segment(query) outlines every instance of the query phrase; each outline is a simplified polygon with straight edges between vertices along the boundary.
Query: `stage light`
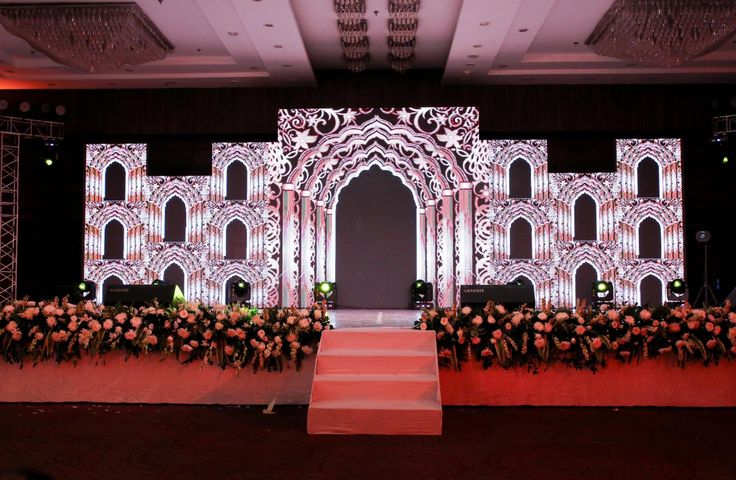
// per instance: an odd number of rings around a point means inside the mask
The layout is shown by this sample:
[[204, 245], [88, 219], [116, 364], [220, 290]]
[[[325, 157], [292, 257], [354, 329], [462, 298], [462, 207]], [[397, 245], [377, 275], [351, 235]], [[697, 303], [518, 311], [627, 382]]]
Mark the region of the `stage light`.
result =
[[327, 301], [327, 307], [334, 309], [336, 306], [336, 286], [335, 282], [322, 281], [317, 283], [314, 287], [314, 296], [315, 302]]
[[729, 160], [727, 155], [724, 155], [722, 159], [722, 164], [728, 164]]
[[48, 157], [45, 159], [44, 160], [44, 164], [47, 166], [52, 166], [54, 162], [52, 158]]
[[432, 306], [433, 294], [433, 288], [432, 284], [421, 279], [418, 279], [413, 282], [410, 290], [411, 294], [411, 306], [414, 308], [428, 308]]
[[94, 299], [96, 296], [96, 283], [91, 281], [84, 280], [78, 283], [76, 289], [75, 296], [79, 301], [90, 300]]
[[595, 304], [605, 303], [613, 301], [613, 285], [611, 282], [598, 280], [592, 283], [593, 300]]
[[251, 293], [251, 284], [241, 278], [237, 278], [228, 284], [227, 299], [227, 304], [235, 303], [244, 304], [250, 307]]
[[151, 285], [157, 286], [160, 285], [167, 285], [168, 283], [160, 279], [156, 279], [152, 281]]

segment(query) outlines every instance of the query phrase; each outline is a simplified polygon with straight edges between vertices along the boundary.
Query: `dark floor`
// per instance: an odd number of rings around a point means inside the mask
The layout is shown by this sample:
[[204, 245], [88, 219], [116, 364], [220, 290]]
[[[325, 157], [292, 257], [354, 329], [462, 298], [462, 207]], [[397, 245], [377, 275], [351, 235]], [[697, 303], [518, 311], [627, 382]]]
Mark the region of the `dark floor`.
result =
[[733, 452], [736, 427], [736, 409], [570, 408], [447, 408], [444, 413], [444, 433], [441, 437], [311, 436], [306, 435], [306, 407], [277, 407], [272, 415], [263, 415], [261, 407], [0, 404], [0, 480], [31, 478], [62, 480], [67, 479], [272, 479], [437, 478], [486, 479], [736, 479], [736, 456]]

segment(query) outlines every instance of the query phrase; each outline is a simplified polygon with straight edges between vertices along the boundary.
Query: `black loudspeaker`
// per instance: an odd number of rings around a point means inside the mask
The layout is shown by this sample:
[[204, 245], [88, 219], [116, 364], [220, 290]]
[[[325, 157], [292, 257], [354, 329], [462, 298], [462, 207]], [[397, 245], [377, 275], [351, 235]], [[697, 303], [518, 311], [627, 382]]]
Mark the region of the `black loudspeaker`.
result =
[[460, 291], [460, 301], [462, 306], [470, 306], [474, 308], [483, 307], [490, 301], [496, 304], [501, 304], [508, 310], [518, 309], [523, 304], [533, 308], [535, 304], [534, 290], [532, 286], [515, 284], [513, 285], [462, 285]]
[[250, 305], [251, 295], [251, 287], [250, 283], [241, 279], [236, 279], [228, 284], [227, 299], [227, 304], [238, 303]]
[[150, 304], [156, 299], [160, 305], [165, 306], [180, 303], [185, 301], [184, 296], [178, 285], [168, 284], [161, 284], [157, 285], [108, 285], [103, 294], [103, 303], [106, 305], [125, 305], [140, 306]]

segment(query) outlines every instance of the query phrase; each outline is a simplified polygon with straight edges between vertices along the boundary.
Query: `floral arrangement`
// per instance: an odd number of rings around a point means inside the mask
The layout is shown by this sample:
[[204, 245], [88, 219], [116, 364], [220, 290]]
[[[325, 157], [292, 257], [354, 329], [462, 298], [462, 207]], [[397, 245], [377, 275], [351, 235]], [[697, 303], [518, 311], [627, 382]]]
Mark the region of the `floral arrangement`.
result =
[[557, 362], [594, 371], [605, 366], [609, 357], [629, 362], [667, 355], [673, 356], [682, 368], [691, 359], [699, 359], [707, 365], [736, 354], [736, 313], [732, 312], [730, 304], [705, 310], [689, 306], [646, 308], [635, 306], [612, 307], [607, 305], [591, 308], [581, 304], [575, 309], [556, 309], [543, 302], [542, 309], [536, 310], [524, 307], [509, 312], [503, 305], [490, 302], [482, 310], [465, 306], [460, 309], [425, 309], [414, 325], [414, 329], [435, 331], [440, 363], [458, 369], [471, 357], [481, 362], [486, 369], [495, 363], [503, 367], [524, 366], [536, 373], [539, 368]]
[[332, 328], [325, 305], [316, 304], [307, 309], [265, 309], [261, 311], [236, 305], [204, 305], [197, 303], [183, 303], [167, 308], [154, 304], [142, 307], [117, 306], [111, 307], [96, 304], [90, 301], [78, 304], [70, 303], [67, 298], [38, 303], [25, 299], [3, 306], [0, 321], [0, 346], [4, 361], [23, 365], [27, 361], [38, 362], [47, 360], [76, 362], [85, 355], [101, 359], [110, 352], [123, 351], [126, 357], [157, 353], [162, 359], [173, 357], [183, 363], [198, 362], [202, 364], [241, 369], [251, 365], [253, 370], [283, 371], [285, 362], [292, 362], [298, 370], [303, 359], [314, 352], [323, 330]]

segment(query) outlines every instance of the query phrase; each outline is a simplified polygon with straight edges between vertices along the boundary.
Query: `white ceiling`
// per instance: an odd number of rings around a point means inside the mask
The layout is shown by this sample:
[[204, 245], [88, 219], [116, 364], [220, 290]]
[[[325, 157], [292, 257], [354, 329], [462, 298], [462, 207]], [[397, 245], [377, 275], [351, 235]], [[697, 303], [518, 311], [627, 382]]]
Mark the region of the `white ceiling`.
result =
[[[314, 70], [344, 69], [332, 0], [135, 0], [175, 47], [175, 52], [164, 60], [123, 69], [117, 72], [91, 74], [55, 63], [0, 27], [0, 88], [107, 88], [279, 86], [315, 85]], [[691, 83], [727, 82], [736, 80], [736, 43], [730, 41], [716, 51], [678, 68], [652, 68], [597, 55], [583, 44], [613, 0], [421, 0], [414, 69], [440, 69], [444, 71], [443, 84], [641, 83]], [[387, 69], [387, 0], [366, 0], [371, 56], [370, 69]], [[76, 3], [115, 3], [111, 0], [76, 0]], [[44, 3], [66, 3], [70, 0], [45, 0]], [[15, 0], [15, 3], [39, 3], [31, 0]]]

